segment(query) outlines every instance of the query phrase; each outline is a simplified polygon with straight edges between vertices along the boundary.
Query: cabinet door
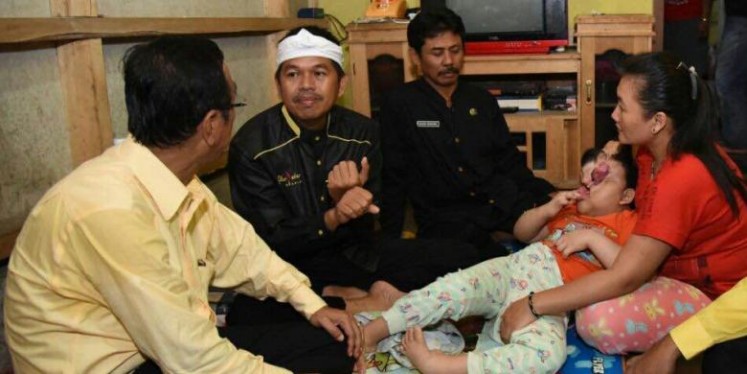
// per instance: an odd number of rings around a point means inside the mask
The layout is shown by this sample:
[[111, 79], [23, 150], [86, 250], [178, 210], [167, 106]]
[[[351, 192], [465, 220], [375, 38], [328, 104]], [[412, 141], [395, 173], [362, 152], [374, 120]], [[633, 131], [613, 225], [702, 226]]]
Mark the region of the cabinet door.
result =
[[580, 166], [578, 161], [580, 157], [578, 145], [578, 121], [575, 116], [564, 114], [541, 115], [531, 114], [508, 114], [506, 118], [509, 128], [521, 152], [525, 154], [527, 166], [539, 177], [546, 179], [559, 188], [573, 188], [577, 186]]
[[580, 114], [584, 119], [581, 130], [581, 150], [596, 146], [603, 146], [605, 142], [611, 138], [616, 138], [616, 130], [610, 117], [616, 102], [615, 90], [618, 80], [604, 72], [618, 60], [625, 60], [617, 56], [628, 54], [634, 54], [651, 51], [653, 39], [653, 15], [583, 15], [577, 17], [576, 33], [581, 60], [581, 85], [579, 95], [579, 106]]

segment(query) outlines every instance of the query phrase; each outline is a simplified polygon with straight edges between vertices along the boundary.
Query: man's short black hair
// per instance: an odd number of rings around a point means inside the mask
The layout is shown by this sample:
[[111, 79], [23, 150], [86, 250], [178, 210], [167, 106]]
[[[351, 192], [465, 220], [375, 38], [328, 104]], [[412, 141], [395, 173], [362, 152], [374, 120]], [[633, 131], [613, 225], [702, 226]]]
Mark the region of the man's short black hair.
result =
[[[339, 46], [340, 44], [339, 40], [328, 30], [317, 26], [302, 26], [290, 30], [278, 43], [279, 44], [284, 40], [289, 37], [297, 34], [303, 29], [307, 30], [311, 34], [322, 37], [330, 41]], [[333, 65], [334, 66], [338, 76], [338, 81], [342, 79], [345, 75], [344, 69], [335, 61], [331, 60]], [[276, 81], [279, 81], [282, 64], [277, 67], [275, 74]]]
[[465, 34], [465, 27], [460, 16], [451, 10], [445, 7], [437, 7], [421, 11], [409, 24], [407, 30], [408, 45], [420, 54], [426, 39], [435, 37], [443, 32], [450, 31], [459, 36], [463, 42]]
[[231, 91], [223, 69], [224, 56], [214, 41], [197, 37], [183, 37], [165, 36], [147, 43], [135, 45], [128, 50], [124, 58], [124, 73], [126, 104], [128, 115], [128, 130], [137, 142], [143, 145], [163, 148], [180, 144], [194, 134], [198, 126], [210, 110], [221, 110], [227, 119], [231, 103]]

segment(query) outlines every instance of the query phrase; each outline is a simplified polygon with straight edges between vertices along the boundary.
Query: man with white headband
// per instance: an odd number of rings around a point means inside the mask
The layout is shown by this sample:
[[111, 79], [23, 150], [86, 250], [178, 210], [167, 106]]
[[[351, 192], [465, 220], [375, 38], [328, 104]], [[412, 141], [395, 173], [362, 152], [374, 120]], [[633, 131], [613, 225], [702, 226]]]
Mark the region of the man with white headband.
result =
[[[238, 132], [230, 145], [228, 166], [234, 209], [252, 223], [259, 234], [282, 258], [295, 266], [310, 278], [314, 290], [322, 294], [329, 305], [351, 312], [386, 309], [405, 291], [421, 287], [441, 275], [465, 265], [476, 250], [468, 245], [445, 242], [433, 243], [414, 240], [393, 240], [380, 243], [375, 239], [374, 225], [381, 180], [381, 160], [378, 123], [334, 103], [343, 94], [346, 80], [342, 65], [342, 51], [336, 39], [326, 30], [314, 27], [290, 30], [278, 47], [276, 82], [283, 101], [250, 119]], [[286, 305], [272, 301], [262, 302], [238, 295], [226, 319], [230, 325], [297, 319], [299, 315]]]

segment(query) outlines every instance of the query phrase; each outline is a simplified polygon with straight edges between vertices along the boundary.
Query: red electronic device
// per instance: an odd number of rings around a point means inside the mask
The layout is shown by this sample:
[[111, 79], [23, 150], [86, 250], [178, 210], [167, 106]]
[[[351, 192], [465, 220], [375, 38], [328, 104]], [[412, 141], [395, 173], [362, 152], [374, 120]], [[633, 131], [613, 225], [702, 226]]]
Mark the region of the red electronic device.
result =
[[529, 40], [525, 41], [469, 41], [465, 42], [465, 54], [470, 55], [512, 54], [548, 53], [553, 48], [560, 47], [564, 47], [568, 45], [568, 40]]

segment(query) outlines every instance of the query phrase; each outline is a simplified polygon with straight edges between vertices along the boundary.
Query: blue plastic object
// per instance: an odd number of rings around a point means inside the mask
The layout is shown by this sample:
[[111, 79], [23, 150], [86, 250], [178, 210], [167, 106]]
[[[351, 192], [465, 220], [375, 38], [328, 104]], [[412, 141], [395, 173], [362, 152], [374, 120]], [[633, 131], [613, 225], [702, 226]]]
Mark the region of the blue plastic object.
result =
[[563, 374], [623, 374], [624, 364], [624, 356], [618, 355], [610, 355], [602, 353], [587, 344], [578, 336], [575, 325], [571, 325], [568, 329], [567, 334], [567, 360], [561, 368], [558, 373]]

